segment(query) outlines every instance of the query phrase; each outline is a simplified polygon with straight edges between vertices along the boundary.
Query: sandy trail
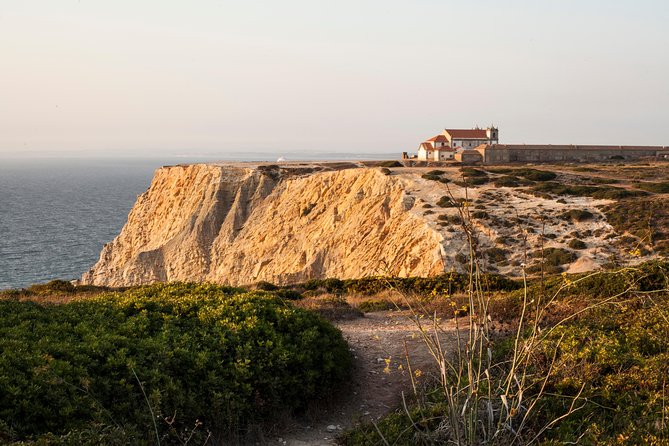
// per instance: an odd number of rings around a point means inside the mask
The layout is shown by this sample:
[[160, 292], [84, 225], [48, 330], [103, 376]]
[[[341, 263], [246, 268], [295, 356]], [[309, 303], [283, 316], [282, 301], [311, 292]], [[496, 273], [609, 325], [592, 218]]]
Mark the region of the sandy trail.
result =
[[[350, 346], [355, 359], [355, 368], [349, 388], [328, 407], [313, 411], [301, 419], [293, 422], [279, 433], [267, 439], [269, 444], [276, 444], [298, 446], [333, 445], [337, 435], [361, 422], [376, 420], [402, 404], [402, 392], [409, 398], [413, 393], [409, 365], [418, 388], [436, 379], [438, 367], [420, 334], [415, 322], [411, 321], [407, 312], [386, 311], [366, 314], [363, 318], [336, 322]], [[440, 325], [440, 338], [444, 349], [451, 350], [456, 342], [454, 321], [442, 321]], [[434, 335], [434, 326], [428, 319], [424, 324], [425, 329]], [[405, 342], [409, 355], [410, 364], [406, 363]]]

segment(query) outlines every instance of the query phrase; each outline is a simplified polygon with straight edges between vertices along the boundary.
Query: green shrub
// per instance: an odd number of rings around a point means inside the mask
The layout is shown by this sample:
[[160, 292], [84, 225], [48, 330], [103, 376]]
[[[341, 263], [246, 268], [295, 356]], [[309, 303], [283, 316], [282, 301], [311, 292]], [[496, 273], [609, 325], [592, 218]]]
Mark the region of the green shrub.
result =
[[631, 190], [610, 186], [567, 185], [549, 181], [532, 186], [531, 190], [539, 195], [544, 195], [549, 194], [558, 195], [587, 196], [600, 199], [619, 199], [631, 197], [635, 197], [647, 195], [647, 193], [642, 191]]
[[530, 185], [535, 183], [512, 176], [504, 176], [494, 180], [495, 187], [518, 187]]
[[443, 196], [437, 201], [436, 205], [445, 208], [451, 207], [455, 207], [456, 205], [452, 199], [448, 196]]
[[654, 182], [645, 182], [641, 183], [634, 183], [635, 187], [649, 192], [658, 193], [669, 193], [669, 182], [662, 182], [658, 183]]
[[339, 279], [333, 278], [328, 278], [323, 281], [323, 285], [329, 293], [337, 294], [343, 292], [345, 289], [345, 282]]
[[380, 168], [380, 172], [387, 176], [391, 174], [393, 172], [389, 169], [384, 167], [382, 168]]
[[422, 178], [425, 179], [433, 181], [437, 181], [445, 184], [450, 182], [451, 181], [447, 178], [443, 177], [439, 175], [429, 174], [430, 173], [422, 175]]
[[[357, 279], [349, 279], [345, 281], [347, 292], [352, 294], [373, 295], [390, 289], [422, 295], [430, 296], [436, 294], [451, 294], [467, 290], [469, 285], [468, 275], [452, 272], [432, 277], [425, 278], [419, 277], [402, 278], [384, 277], [369, 277]], [[519, 289], [522, 285], [521, 283], [496, 274], [485, 274], [484, 279], [487, 287], [492, 291], [509, 291]]]
[[429, 175], [433, 175], [438, 176], [445, 174], [445, 171], [441, 170], [432, 170], [426, 173]]
[[40, 294], [48, 294], [69, 293], [73, 293], [75, 290], [75, 286], [68, 281], [60, 280], [53, 280], [45, 284], [39, 284], [30, 286], [27, 290], [29, 293]]
[[284, 288], [285, 289], [280, 289], [273, 292], [274, 295], [282, 299], [293, 300], [297, 300], [302, 298], [302, 294], [295, 290]]
[[554, 179], [558, 176], [555, 173], [551, 172], [528, 168], [497, 168], [493, 169], [488, 170], [493, 173], [504, 174], [510, 175], [512, 177], [521, 177], [527, 180], [534, 181], [549, 181]]
[[[94, 425], [111, 426], [118, 422], [133, 438], [131, 444], [154, 444], [153, 421], [142, 391], [146, 392], [152, 410], [160, 419], [177, 414], [175, 428], [180, 432], [200, 419], [207, 428], [220, 434], [233, 436], [248, 425], [284, 411], [304, 407], [309, 400], [321, 395], [345, 378], [351, 361], [347, 346], [338, 330], [315, 315], [286, 305], [285, 301], [265, 292], [243, 292], [233, 288], [199, 284], [164, 284], [132, 289], [122, 293], [107, 293], [94, 298], [58, 305], [40, 305], [30, 302], [0, 301], [0, 425], [11, 426], [12, 441], [51, 433], [56, 436], [89, 429]], [[160, 435], [169, 435], [168, 425], [159, 423]]]
[[488, 176], [488, 174], [484, 171], [478, 169], [466, 167], [465, 168], [461, 168], [460, 171], [461, 172], [463, 176], [471, 178], [476, 177], [484, 178]]
[[461, 187], [474, 187], [480, 185], [487, 184], [489, 180], [487, 177], [465, 177], [464, 180], [460, 181], [454, 181], [453, 183]]
[[507, 260], [507, 256], [511, 253], [508, 250], [496, 247], [486, 249], [485, 255], [490, 261], [496, 263], [504, 262]]
[[376, 164], [380, 167], [392, 168], [397, 167], [404, 167], [402, 163], [398, 161], [395, 161], [390, 160], [386, 161], [383, 161]]
[[[563, 248], [544, 248], [543, 253], [544, 264], [552, 266], [558, 266], [570, 263], [577, 259], [577, 255], [571, 251], [567, 250]], [[537, 250], [532, 253], [532, 257], [537, 258], [542, 258], [542, 250]]]
[[365, 313], [393, 310], [397, 308], [393, 302], [386, 300], [366, 300], [361, 302], [357, 305], [357, 309]]
[[593, 219], [595, 215], [586, 210], [576, 209], [572, 209], [565, 212], [560, 217], [566, 220], [572, 220], [577, 222], [581, 222]]
[[569, 242], [568, 246], [572, 249], [579, 250], [586, 249], [587, 245], [582, 241], [578, 239], [573, 239]]
[[666, 293], [651, 301], [638, 300], [627, 304], [624, 312], [614, 311], [609, 307], [589, 312], [587, 316], [554, 331], [544, 343], [552, 348], [559, 342], [559, 354], [553, 367], [556, 373], [547, 383], [547, 393], [554, 396], [547, 399], [541, 418], [549, 420], [564, 412], [564, 396], [575, 395], [583, 384], [582, 409], [563, 421], [549, 433], [549, 437], [565, 442], [581, 442], [588, 444], [665, 444], [658, 440], [669, 436], [669, 426], [657, 421], [665, 409], [666, 378], [669, 374], [669, 325], [665, 322], [669, 316], [669, 302]]
[[[635, 200], [623, 200], [603, 207], [602, 209], [609, 223], [620, 233], [628, 232], [649, 244], [656, 245], [667, 238], [664, 234], [669, 233], [669, 208], [664, 200], [653, 198], [643, 198]], [[632, 250], [635, 246], [629, 246], [628, 249]]]
[[256, 283], [254, 287], [256, 289], [266, 291], [274, 291], [279, 289], [280, 288], [276, 285], [266, 281], [261, 281], [257, 283]]

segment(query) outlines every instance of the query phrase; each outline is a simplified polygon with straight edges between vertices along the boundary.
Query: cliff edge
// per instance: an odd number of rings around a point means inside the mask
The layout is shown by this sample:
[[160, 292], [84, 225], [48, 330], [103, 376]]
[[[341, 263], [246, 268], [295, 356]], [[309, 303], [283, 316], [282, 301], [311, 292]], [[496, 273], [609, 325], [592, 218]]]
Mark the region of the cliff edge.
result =
[[412, 211], [416, 204], [415, 198], [408, 194], [400, 178], [385, 175], [379, 169], [360, 166], [314, 165], [293, 166], [197, 164], [159, 168], [148, 190], [138, 198], [121, 233], [102, 249], [99, 261], [82, 278], [82, 283], [109, 286], [130, 286], [162, 281], [209, 281], [239, 285], [263, 281], [285, 284], [326, 277], [351, 278], [373, 275], [428, 276], [443, 272], [442, 235], [417, 213]]
[[[436, 170], [427, 166], [395, 167], [389, 170], [357, 163], [329, 163], [279, 164], [275, 165], [242, 163], [222, 165], [213, 163], [159, 168], [149, 189], [139, 197], [119, 236], [103, 248], [99, 261], [82, 278], [82, 283], [109, 286], [128, 286], [163, 281], [208, 281], [242, 286], [263, 280], [284, 285], [316, 278], [356, 278], [373, 275], [430, 276], [453, 270], [465, 272], [469, 267], [470, 243], [461, 223], [460, 212], [465, 214], [474, 232], [473, 241], [483, 270], [514, 277], [530, 274], [591, 271], [615, 261], [620, 264], [633, 263], [656, 257], [662, 245], [653, 247], [624, 227], [630, 205], [650, 207], [657, 222], [669, 221], [663, 210], [665, 195], [633, 190], [635, 183], [624, 184], [616, 167], [600, 167], [595, 176], [562, 166], [551, 166], [551, 172], [514, 168], [478, 170], [445, 165]], [[477, 183], [463, 188], [463, 174], [476, 175]], [[508, 174], [536, 176], [531, 180]]]

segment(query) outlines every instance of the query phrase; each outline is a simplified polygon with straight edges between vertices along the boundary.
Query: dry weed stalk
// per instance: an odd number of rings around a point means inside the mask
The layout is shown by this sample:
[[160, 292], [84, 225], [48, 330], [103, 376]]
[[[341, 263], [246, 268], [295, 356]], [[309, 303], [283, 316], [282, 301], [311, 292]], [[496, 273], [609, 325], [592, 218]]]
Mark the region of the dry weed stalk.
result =
[[[434, 441], [458, 445], [502, 444], [507, 445], [536, 444], [545, 432], [562, 420], [582, 408], [585, 403], [581, 398], [584, 386], [573, 396], [564, 396], [569, 405], [563, 414], [538, 426], [533, 418], [541, 407], [542, 400], [547, 396], [546, 387], [555, 370], [561, 337], [547, 353], [544, 341], [557, 328], [579, 315], [596, 307], [617, 302], [633, 288], [633, 284], [621, 293], [596, 302], [546, 327], [541, 323], [562, 292], [580, 282], [602, 273], [596, 272], [573, 281], [566, 279], [551, 296], [544, 296], [543, 273], [541, 291], [531, 296], [524, 264], [522, 269], [523, 293], [516, 329], [511, 340], [513, 346], [509, 359], [495, 360], [493, 353], [493, 344], [498, 338], [492, 326], [491, 295], [486, 285], [478, 249], [478, 238], [469, 210], [469, 197], [465, 187], [465, 201], [457, 208], [470, 253], [468, 298], [469, 316], [461, 319], [455, 312], [456, 347], [454, 352], [447, 350], [441, 340], [445, 333], [435, 312], [428, 323], [422, 317], [422, 312], [412, 306], [418, 302], [405, 293], [400, 293], [424, 342], [439, 368], [439, 384], [447, 403], [447, 411], [443, 413], [439, 427], [433, 434]], [[546, 371], [538, 372], [532, 361], [542, 354], [548, 361]], [[424, 438], [425, 432], [415, 432]], [[449, 188], [452, 201], [456, 202]]]

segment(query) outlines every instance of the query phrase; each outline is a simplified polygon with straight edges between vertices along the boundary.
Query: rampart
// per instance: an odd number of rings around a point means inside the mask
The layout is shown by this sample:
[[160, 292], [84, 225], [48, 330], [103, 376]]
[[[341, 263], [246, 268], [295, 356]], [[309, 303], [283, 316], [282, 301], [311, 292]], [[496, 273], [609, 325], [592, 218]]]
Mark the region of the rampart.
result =
[[595, 145], [516, 145], [496, 144], [494, 145], [481, 145], [475, 149], [482, 155], [483, 164], [508, 163], [518, 162], [527, 163], [564, 162], [598, 162], [612, 160], [635, 160], [643, 158], [669, 158], [669, 147], [663, 146], [617, 146]]

